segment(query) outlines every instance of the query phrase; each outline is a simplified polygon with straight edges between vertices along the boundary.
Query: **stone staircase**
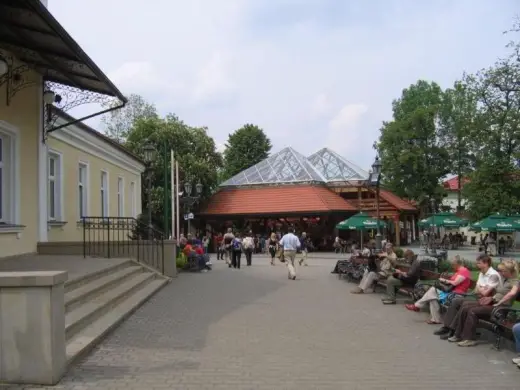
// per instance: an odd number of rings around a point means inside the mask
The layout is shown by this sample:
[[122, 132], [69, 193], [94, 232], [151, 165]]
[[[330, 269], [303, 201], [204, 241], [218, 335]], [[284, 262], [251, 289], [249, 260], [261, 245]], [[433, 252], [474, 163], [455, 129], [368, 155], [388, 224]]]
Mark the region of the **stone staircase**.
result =
[[117, 326], [170, 280], [152, 270], [131, 260], [115, 265], [69, 281], [65, 285], [65, 314], [66, 350], [68, 365], [88, 352], [109, 332]]

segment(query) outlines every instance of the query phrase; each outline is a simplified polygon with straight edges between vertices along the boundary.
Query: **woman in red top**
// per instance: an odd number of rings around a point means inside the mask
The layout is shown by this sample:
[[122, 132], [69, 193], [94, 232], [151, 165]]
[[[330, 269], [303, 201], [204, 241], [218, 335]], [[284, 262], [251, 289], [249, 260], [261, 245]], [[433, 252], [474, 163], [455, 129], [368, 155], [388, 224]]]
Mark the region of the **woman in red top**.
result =
[[[464, 266], [460, 256], [456, 255], [451, 261], [451, 265], [454, 273], [449, 279], [440, 278], [439, 281], [445, 284], [454, 286], [449, 294], [465, 294], [469, 289], [471, 282], [471, 272]], [[413, 304], [408, 304], [404, 306], [409, 310], [418, 312], [422, 308], [429, 304], [429, 306], [431, 317], [427, 322], [429, 324], [442, 324], [439, 298], [445, 293], [432, 286], [424, 295], [423, 297]]]

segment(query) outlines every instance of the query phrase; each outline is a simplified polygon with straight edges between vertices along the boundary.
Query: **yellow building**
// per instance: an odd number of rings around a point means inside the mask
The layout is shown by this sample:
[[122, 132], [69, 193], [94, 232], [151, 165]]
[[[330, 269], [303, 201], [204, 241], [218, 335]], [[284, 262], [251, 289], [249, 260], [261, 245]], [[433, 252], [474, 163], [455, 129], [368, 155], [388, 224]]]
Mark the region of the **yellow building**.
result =
[[[117, 143], [100, 133], [80, 122], [50, 133], [47, 141], [48, 151], [47, 185], [48, 191], [47, 204], [48, 233], [47, 238], [48, 242], [67, 241], [83, 241], [82, 217], [103, 219], [108, 217], [121, 218], [136, 218], [141, 212], [141, 176], [145, 169], [144, 162]], [[71, 121], [74, 119], [59, 111], [57, 123]]]
[[[38, 243], [82, 240], [83, 230], [79, 222], [82, 216], [109, 217], [135, 217], [141, 213], [141, 175], [145, 168], [143, 161], [103, 135], [87, 126], [81, 121], [107, 112], [101, 105], [111, 99], [119, 102], [110, 105], [116, 109], [125, 105], [126, 99], [53, 17], [44, 5], [37, 1], [24, 0], [17, 4], [16, 12], [0, 4], [0, 14], [9, 15], [10, 21], [0, 30], [0, 258], [10, 256], [37, 252]], [[78, 119], [71, 117], [66, 111], [85, 104], [94, 106], [94, 113]]]

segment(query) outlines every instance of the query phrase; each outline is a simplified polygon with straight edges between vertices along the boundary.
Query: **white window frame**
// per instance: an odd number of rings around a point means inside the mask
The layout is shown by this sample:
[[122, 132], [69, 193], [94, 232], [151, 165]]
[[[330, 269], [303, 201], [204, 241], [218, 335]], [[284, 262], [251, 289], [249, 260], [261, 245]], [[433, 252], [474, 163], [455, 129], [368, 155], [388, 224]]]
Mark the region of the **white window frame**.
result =
[[107, 170], [101, 170], [100, 179], [100, 185], [101, 207], [101, 217], [105, 218], [110, 216], [109, 207], [109, 174]]
[[[87, 217], [89, 213], [90, 186], [90, 181], [89, 166], [88, 162], [79, 161], [78, 166], [78, 188], [77, 186], [78, 192], [77, 197], [78, 215], [80, 221], [82, 217]], [[80, 186], [83, 192], [82, 201], [83, 199], [83, 205], [80, 204]], [[85, 178], [81, 178], [80, 169], [84, 169]]]
[[117, 195], [118, 217], [124, 217], [125, 215], [125, 203], [124, 198], [125, 194], [124, 187], [124, 177], [120, 176], [118, 176], [117, 183]]
[[136, 199], [137, 201], [136, 195], [137, 197], [136, 188], [136, 182], [134, 181], [133, 180], [130, 184], [130, 192], [131, 212], [131, 217], [136, 218], [137, 216], [137, 208], [136, 210], [137, 203]]
[[0, 120], [0, 136], [2, 139], [2, 182], [0, 185], [2, 207], [2, 214], [0, 217], [0, 224], [19, 225], [20, 221], [20, 156], [19, 150], [20, 146], [19, 139], [19, 130], [15, 127], [4, 121]]
[[[63, 198], [64, 200], [63, 192], [64, 188], [63, 177], [63, 156], [61, 152], [49, 148], [47, 159], [47, 179], [48, 197], [47, 201], [48, 213], [48, 221], [64, 221], [64, 205]], [[50, 203], [51, 199], [50, 192], [50, 182], [54, 180], [54, 209], [55, 215], [51, 218], [51, 207]], [[53, 176], [50, 175], [50, 163], [51, 159], [55, 161], [55, 171]]]

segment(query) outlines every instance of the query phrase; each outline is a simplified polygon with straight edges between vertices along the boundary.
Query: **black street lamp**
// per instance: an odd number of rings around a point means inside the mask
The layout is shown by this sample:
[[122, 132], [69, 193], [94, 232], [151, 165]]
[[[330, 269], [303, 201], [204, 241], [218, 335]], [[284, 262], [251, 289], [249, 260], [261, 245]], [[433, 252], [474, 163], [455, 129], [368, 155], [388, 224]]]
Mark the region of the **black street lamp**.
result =
[[188, 233], [190, 233], [191, 218], [190, 217], [191, 209], [199, 200], [203, 190], [203, 186], [199, 181], [195, 186], [195, 194], [196, 195], [192, 196], [193, 187], [192, 182], [188, 181], [184, 183], [184, 195], [181, 199], [184, 205], [184, 209], [186, 214], [188, 214], [187, 221], [188, 219]]
[[376, 190], [376, 216], [377, 222], [376, 245], [376, 250], [379, 251], [382, 249], [382, 238], [380, 226], [380, 181], [381, 177], [382, 163], [377, 155], [374, 162], [372, 165], [372, 169], [369, 176], [369, 186], [375, 186]]
[[148, 228], [149, 230], [148, 239], [151, 239], [152, 235], [153, 226], [152, 221], [151, 196], [152, 172], [152, 162], [155, 160], [156, 150], [153, 144], [147, 143], [143, 148], [144, 159], [146, 164], [147, 182], [147, 186], [148, 208], [147, 213], [148, 211]]
[[430, 251], [432, 254], [436, 254], [436, 228], [435, 215], [437, 211], [437, 203], [434, 197], [430, 199], [432, 217], [431, 224], [429, 245], [430, 247]]

